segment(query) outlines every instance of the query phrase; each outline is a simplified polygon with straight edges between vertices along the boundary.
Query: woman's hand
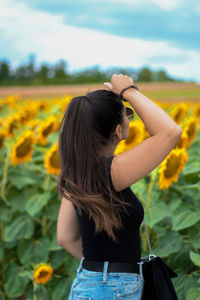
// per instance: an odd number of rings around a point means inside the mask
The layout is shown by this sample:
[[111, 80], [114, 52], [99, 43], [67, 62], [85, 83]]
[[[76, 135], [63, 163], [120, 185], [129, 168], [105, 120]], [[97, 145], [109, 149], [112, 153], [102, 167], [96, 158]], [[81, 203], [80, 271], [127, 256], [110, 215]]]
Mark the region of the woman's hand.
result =
[[131, 85], [134, 85], [133, 79], [130, 77], [126, 75], [121, 74], [117, 75], [118, 74], [113, 74], [110, 83], [109, 82], [105, 82], [104, 84], [109, 90], [118, 95], [119, 95], [122, 90], [123, 89]]

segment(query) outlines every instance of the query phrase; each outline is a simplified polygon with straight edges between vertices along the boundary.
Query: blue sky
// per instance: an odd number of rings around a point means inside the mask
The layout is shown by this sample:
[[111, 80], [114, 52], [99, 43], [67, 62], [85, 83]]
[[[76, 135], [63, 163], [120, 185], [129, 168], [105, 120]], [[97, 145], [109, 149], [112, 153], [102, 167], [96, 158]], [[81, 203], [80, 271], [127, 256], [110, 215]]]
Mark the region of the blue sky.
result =
[[164, 68], [169, 75], [187, 80], [194, 80], [200, 84], [200, 2], [196, 0], [124, 0], [76, 0], [70, 1], [56, 0], [0, 0], [0, 59], [6, 58], [10, 61], [11, 65], [15, 66], [28, 61], [28, 56], [32, 53], [36, 53], [36, 60], [38, 65], [43, 62], [53, 64], [61, 58], [68, 62], [68, 70], [73, 71], [97, 65], [102, 68], [115, 67], [130, 67], [136, 69], [147, 66], [155, 70]]

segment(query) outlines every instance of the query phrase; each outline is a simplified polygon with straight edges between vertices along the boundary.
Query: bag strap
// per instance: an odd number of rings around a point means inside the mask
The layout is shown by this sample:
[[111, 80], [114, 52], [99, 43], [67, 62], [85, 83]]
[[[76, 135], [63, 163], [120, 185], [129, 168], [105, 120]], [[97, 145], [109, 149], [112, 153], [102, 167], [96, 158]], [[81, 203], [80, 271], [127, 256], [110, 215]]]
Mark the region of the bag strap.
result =
[[149, 258], [150, 260], [150, 256], [155, 257], [156, 257], [152, 252], [151, 244], [150, 239], [147, 228], [146, 223], [144, 218], [143, 222], [145, 227], [143, 228], [145, 228], [145, 232], [148, 244], [149, 252]]

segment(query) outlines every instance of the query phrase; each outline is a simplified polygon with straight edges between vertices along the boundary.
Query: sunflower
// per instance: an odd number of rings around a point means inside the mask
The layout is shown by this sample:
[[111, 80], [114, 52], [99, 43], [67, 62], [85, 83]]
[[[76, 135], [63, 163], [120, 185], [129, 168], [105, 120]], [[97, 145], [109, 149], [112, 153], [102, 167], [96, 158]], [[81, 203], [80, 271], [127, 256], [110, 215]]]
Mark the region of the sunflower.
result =
[[126, 151], [132, 148], [141, 142], [142, 142], [143, 138], [143, 127], [141, 125], [141, 121], [137, 121], [139, 120], [132, 122], [130, 122], [129, 127], [129, 133], [128, 138], [124, 140], [125, 150]]
[[27, 123], [27, 127], [29, 127], [33, 130], [34, 130], [38, 127], [41, 122], [39, 119], [33, 119], [35, 120], [31, 120]]
[[36, 139], [34, 135], [34, 132], [30, 130], [26, 130], [19, 138], [14, 144], [11, 150], [11, 162], [13, 166], [15, 166], [20, 163], [26, 161], [26, 162], [30, 161], [32, 157], [33, 145], [34, 144], [36, 143]]
[[197, 124], [197, 120], [193, 117], [189, 117], [184, 125], [183, 129], [185, 130], [188, 136], [189, 144], [190, 144], [192, 140], [196, 138]]
[[3, 148], [4, 144], [4, 141], [6, 137], [6, 133], [5, 130], [0, 129], [0, 148]]
[[36, 106], [35, 103], [30, 103], [29, 101], [29, 103], [21, 107], [20, 108], [19, 114], [20, 118], [20, 123], [24, 125], [25, 125], [29, 122], [27, 121], [30, 121], [36, 114], [37, 116], [38, 110], [37, 104]]
[[4, 126], [7, 134], [7, 136], [12, 137], [14, 136], [14, 130], [15, 130], [19, 129], [20, 125], [20, 118], [19, 114], [15, 113], [17, 114], [14, 114], [10, 116], [6, 119], [5, 120]]
[[36, 283], [41, 284], [45, 284], [49, 281], [52, 276], [53, 272], [53, 268], [48, 264], [46, 263], [41, 262], [43, 263], [38, 264], [35, 268], [33, 272], [33, 276]]
[[183, 129], [182, 135], [181, 136], [178, 142], [174, 148], [187, 148], [189, 144], [189, 141], [188, 136], [186, 130]]
[[50, 111], [49, 110], [49, 104], [48, 100], [42, 99], [41, 100], [37, 100], [37, 102], [35, 102], [35, 104], [37, 107], [38, 111], [42, 110], [46, 112]]
[[195, 105], [193, 109], [193, 115], [198, 119], [200, 119], [200, 103], [199, 103]]
[[60, 173], [60, 161], [58, 149], [58, 140], [47, 152], [44, 158], [44, 165], [46, 170], [48, 174], [52, 174], [56, 175]]
[[160, 189], [164, 190], [168, 188], [172, 183], [173, 182], [177, 182], [179, 175], [184, 167], [184, 163], [189, 159], [185, 148], [181, 149], [173, 149], [163, 162], [162, 162], [158, 171], [159, 175], [160, 173], [158, 184], [159, 182], [160, 188]]
[[73, 97], [69, 95], [70, 96], [66, 96], [61, 99], [61, 106], [60, 104], [61, 107], [61, 111], [65, 111], [68, 105]]
[[170, 113], [171, 118], [178, 124], [180, 124], [182, 120], [186, 117], [188, 110], [187, 106], [184, 102], [180, 102], [180, 103], [175, 106], [175, 107]]
[[52, 115], [53, 116], [50, 116], [37, 127], [37, 132], [38, 136], [37, 137], [40, 144], [44, 145], [48, 142], [47, 141], [46, 139], [49, 134], [57, 130], [58, 126], [58, 122], [56, 117]]
[[15, 95], [11, 95], [7, 96], [4, 100], [4, 104], [5, 104], [13, 108], [16, 108], [17, 106], [17, 101], [19, 100], [20, 96], [21, 95], [17, 94]]
[[4, 122], [3, 118], [0, 118], [0, 127], [3, 127], [4, 126]]
[[125, 150], [124, 140], [123, 140], [121, 141], [120, 141], [116, 148], [114, 152], [114, 155], [117, 155], [126, 151]]
[[150, 137], [151, 136], [146, 127], [144, 123], [142, 122], [140, 123], [141, 127], [141, 128], [143, 132], [143, 136], [142, 140], [144, 140]]

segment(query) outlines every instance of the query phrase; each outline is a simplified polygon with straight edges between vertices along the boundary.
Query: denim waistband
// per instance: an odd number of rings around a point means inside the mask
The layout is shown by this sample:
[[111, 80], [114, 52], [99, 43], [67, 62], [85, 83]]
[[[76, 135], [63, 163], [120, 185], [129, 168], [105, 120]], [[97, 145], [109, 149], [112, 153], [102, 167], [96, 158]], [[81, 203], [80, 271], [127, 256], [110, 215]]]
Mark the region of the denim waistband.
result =
[[[103, 282], [106, 282], [107, 280], [108, 273], [108, 269], [109, 261], [104, 261], [103, 274]], [[142, 267], [143, 261], [141, 261], [136, 264], [139, 264], [139, 272], [140, 278], [143, 278], [143, 272]], [[82, 267], [83, 261], [85, 258], [86, 257], [82, 257], [78, 268], [77, 271], [78, 273], [82, 270], [83, 266]]]

